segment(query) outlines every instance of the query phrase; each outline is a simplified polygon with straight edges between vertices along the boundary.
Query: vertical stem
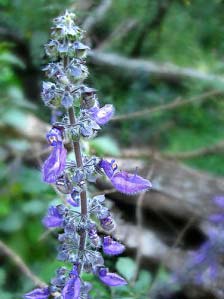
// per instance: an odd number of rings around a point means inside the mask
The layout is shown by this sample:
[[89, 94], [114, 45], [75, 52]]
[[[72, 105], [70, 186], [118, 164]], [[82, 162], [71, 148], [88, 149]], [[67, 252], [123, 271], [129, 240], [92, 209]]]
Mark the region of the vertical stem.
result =
[[[83, 165], [81, 150], [79, 141], [75, 141], [71, 144], [73, 144], [73, 147], [75, 155], [77, 166], [78, 167], [82, 167]], [[81, 202], [81, 217], [85, 218], [86, 217], [88, 212], [87, 201], [87, 196], [86, 191], [82, 191], [80, 194]], [[79, 253], [83, 251], [85, 249], [86, 241], [86, 232], [84, 229], [80, 234]], [[72, 125], [76, 123], [76, 120], [74, 110], [72, 106], [68, 111], [69, 120]], [[81, 272], [81, 267], [79, 267], [79, 272]]]

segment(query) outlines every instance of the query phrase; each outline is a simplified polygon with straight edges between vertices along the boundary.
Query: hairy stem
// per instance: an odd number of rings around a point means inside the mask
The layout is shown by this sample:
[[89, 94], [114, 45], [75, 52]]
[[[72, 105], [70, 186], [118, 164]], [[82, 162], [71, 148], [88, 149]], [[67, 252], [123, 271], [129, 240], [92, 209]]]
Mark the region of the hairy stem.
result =
[[[82, 167], [83, 165], [81, 150], [79, 141], [75, 141], [71, 144], [73, 144], [73, 148], [74, 150], [77, 167]], [[86, 191], [82, 191], [80, 195], [81, 201], [81, 214], [82, 218], [86, 218], [87, 216], [88, 211], [87, 202], [87, 196]], [[79, 257], [83, 251], [84, 251], [86, 243], [86, 231], [84, 230], [82, 230], [80, 234], [79, 253]], [[68, 113], [70, 124], [74, 125], [76, 122], [76, 120], [74, 110], [72, 106], [70, 109], [69, 107]], [[79, 267], [79, 272], [81, 272], [81, 267]]]

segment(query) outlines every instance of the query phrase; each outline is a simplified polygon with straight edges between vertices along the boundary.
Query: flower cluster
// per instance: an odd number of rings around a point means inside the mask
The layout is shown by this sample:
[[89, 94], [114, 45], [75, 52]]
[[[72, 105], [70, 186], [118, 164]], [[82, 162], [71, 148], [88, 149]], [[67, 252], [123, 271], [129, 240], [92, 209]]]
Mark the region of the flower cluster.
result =
[[[174, 285], [182, 286], [190, 284], [197, 285], [211, 286], [213, 290], [214, 290], [219, 299], [224, 297], [223, 279], [223, 271], [224, 245], [224, 196], [217, 196], [212, 199], [214, 203], [220, 212], [213, 214], [209, 216], [208, 221], [208, 237], [206, 241], [196, 250], [190, 252], [182, 268], [171, 276], [171, 278], [167, 286], [171, 294]], [[168, 294], [168, 289], [164, 293]], [[164, 290], [164, 285], [161, 291]]]
[[210, 215], [208, 219], [212, 226], [209, 228], [208, 235], [208, 240], [204, 243], [202, 245], [196, 252], [192, 253], [191, 257], [189, 261], [189, 268], [191, 267], [194, 273], [193, 277], [196, 283], [203, 283], [206, 279], [211, 281], [217, 279], [218, 275], [224, 255], [224, 196], [216, 196], [213, 200], [214, 202], [220, 210], [218, 213]]
[[[42, 169], [42, 176], [44, 181], [49, 184], [54, 184], [58, 191], [65, 196], [66, 202], [55, 206], [50, 206], [47, 214], [42, 221], [46, 228], [60, 228], [58, 254], [57, 259], [71, 264], [70, 270], [64, 267], [58, 269], [55, 276], [47, 288], [38, 288], [26, 294], [23, 298], [30, 299], [46, 299], [50, 298], [61, 299], [90, 299], [91, 284], [82, 280], [82, 272], [93, 273], [105, 284], [111, 287], [124, 285], [128, 282], [116, 273], [112, 273], [105, 267], [102, 253], [111, 256], [122, 254], [126, 247], [110, 236], [100, 236], [96, 228], [101, 227], [101, 230], [110, 235], [116, 227], [113, 217], [104, 204], [105, 196], [101, 195], [91, 197], [87, 190], [87, 183], [95, 181], [98, 176], [105, 173], [115, 188], [119, 191], [126, 194], [134, 194], [151, 188], [150, 182], [136, 174], [131, 174], [124, 171], [118, 171], [115, 161], [109, 162], [94, 156], [90, 157], [84, 154], [81, 149], [81, 139], [94, 137], [101, 128], [105, 124], [111, 119], [114, 113], [114, 107], [109, 104], [101, 107], [97, 98], [96, 90], [83, 84], [88, 75], [88, 70], [85, 64], [85, 60], [89, 47], [82, 43], [83, 31], [74, 23], [75, 17], [74, 13], [67, 12], [63, 15], [55, 19], [50, 40], [45, 47], [46, 53], [51, 61], [44, 69], [49, 80], [43, 83], [42, 99], [45, 105], [60, 113], [54, 114], [52, 127], [46, 137], [48, 142], [52, 149], [51, 153], [44, 163]], [[76, 157], [74, 161], [69, 160], [65, 146], [70, 141]]]

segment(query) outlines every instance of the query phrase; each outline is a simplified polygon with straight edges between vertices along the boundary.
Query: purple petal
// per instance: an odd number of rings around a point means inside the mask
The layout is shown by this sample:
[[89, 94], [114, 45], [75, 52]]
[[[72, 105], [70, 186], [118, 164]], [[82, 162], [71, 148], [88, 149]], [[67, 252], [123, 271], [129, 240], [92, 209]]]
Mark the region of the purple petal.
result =
[[49, 290], [48, 288], [40, 289], [42, 288], [38, 288], [28, 293], [23, 296], [24, 299], [48, 299], [50, 295]]
[[69, 278], [69, 279], [66, 284], [62, 291], [62, 295], [63, 299], [79, 299], [80, 297], [81, 281], [79, 277], [77, 276], [76, 276]]
[[119, 286], [126, 285], [127, 283], [127, 281], [123, 278], [117, 274], [115, 273], [110, 273], [106, 271], [102, 271], [105, 269], [101, 269], [99, 272], [99, 279], [105, 284], [111, 287], [115, 286]]
[[224, 214], [214, 214], [210, 215], [208, 219], [210, 219], [208, 220], [217, 224], [222, 223], [224, 223]]
[[50, 228], [55, 227], [59, 227], [61, 226], [63, 222], [63, 218], [61, 214], [58, 211], [57, 207], [52, 206], [50, 207], [49, 207], [47, 215], [44, 217], [42, 221], [45, 227]]
[[122, 193], [129, 194], [134, 194], [139, 192], [146, 191], [150, 188], [152, 187], [151, 182], [146, 179], [142, 178], [142, 177], [135, 174], [131, 174], [124, 171], [121, 171], [112, 176], [111, 181], [113, 185], [116, 189]]
[[52, 184], [50, 183], [55, 183], [57, 179], [62, 173], [64, 171], [66, 160], [66, 154], [67, 152], [63, 145], [63, 143], [58, 143], [53, 149], [51, 153], [47, 159], [44, 163], [42, 168], [42, 172], [43, 180], [47, 183]]
[[68, 194], [66, 201], [67, 199], [67, 204], [68, 202], [71, 206], [75, 207], [78, 207], [80, 203], [80, 198], [79, 194], [78, 196], [74, 198], [69, 194], [69, 196]]
[[114, 174], [114, 173], [117, 169], [117, 163], [116, 165], [115, 160], [113, 160], [110, 162], [109, 162], [105, 160], [101, 160], [99, 164], [99, 166], [101, 169], [102, 167], [105, 173], [108, 177], [108, 178], [112, 179], [111, 178]]
[[213, 199], [214, 203], [218, 206], [224, 209], [224, 196], [220, 196], [222, 195], [218, 196], [215, 196]]
[[101, 108], [95, 107], [94, 107], [90, 109], [90, 115], [93, 117], [97, 124], [102, 125], [106, 124], [112, 117], [114, 114], [114, 109], [113, 105], [109, 104], [106, 105]]
[[103, 242], [103, 250], [105, 254], [110, 255], [118, 255], [124, 252], [125, 248], [126, 247], [122, 244], [118, 242], [113, 240], [111, 237], [107, 236], [108, 237], [104, 237]]

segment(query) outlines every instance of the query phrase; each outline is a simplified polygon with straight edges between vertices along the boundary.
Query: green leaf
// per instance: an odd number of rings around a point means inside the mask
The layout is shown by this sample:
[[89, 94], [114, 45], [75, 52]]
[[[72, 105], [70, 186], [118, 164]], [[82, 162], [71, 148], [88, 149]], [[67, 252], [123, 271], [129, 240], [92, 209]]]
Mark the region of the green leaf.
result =
[[15, 128], [23, 131], [26, 127], [27, 125], [26, 120], [27, 122], [27, 114], [24, 112], [11, 108], [13, 109], [6, 109], [8, 110], [3, 113], [2, 112], [1, 119], [1, 123], [4, 123]]
[[23, 191], [32, 194], [39, 194], [48, 190], [49, 190], [49, 186], [42, 181], [41, 176], [41, 172], [37, 170], [33, 169], [30, 169], [26, 167], [23, 167], [21, 172], [18, 178], [18, 182], [21, 184]]
[[108, 136], [104, 136], [102, 137], [98, 137], [90, 141], [90, 147], [94, 149], [97, 153], [99, 155], [106, 155], [117, 156], [121, 153], [120, 152], [119, 148], [116, 142], [112, 137]]
[[7, 52], [5, 52], [0, 55], [0, 63], [10, 64], [21, 68], [24, 69], [25, 67], [24, 63], [16, 56], [11, 53]]
[[131, 258], [121, 257], [123, 258], [119, 258], [116, 264], [116, 268], [121, 275], [129, 281], [131, 280], [136, 270], [136, 265], [132, 259]]
[[21, 212], [14, 210], [16, 211], [12, 211], [5, 219], [0, 222], [0, 230], [5, 232], [10, 233], [18, 231], [22, 228], [24, 222], [24, 218]]
[[134, 288], [135, 290], [140, 292], [145, 291], [147, 291], [150, 287], [152, 280], [152, 278], [151, 273], [143, 270], [141, 271], [140, 272], [139, 277], [136, 283], [135, 284]]
[[41, 199], [39, 200], [34, 200], [24, 203], [22, 207], [22, 210], [25, 214], [30, 215], [37, 215], [41, 214], [46, 210], [46, 206], [45, 202], [41, 201]]

